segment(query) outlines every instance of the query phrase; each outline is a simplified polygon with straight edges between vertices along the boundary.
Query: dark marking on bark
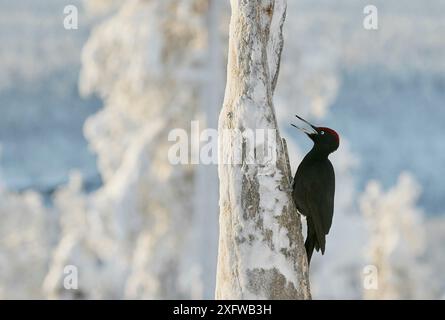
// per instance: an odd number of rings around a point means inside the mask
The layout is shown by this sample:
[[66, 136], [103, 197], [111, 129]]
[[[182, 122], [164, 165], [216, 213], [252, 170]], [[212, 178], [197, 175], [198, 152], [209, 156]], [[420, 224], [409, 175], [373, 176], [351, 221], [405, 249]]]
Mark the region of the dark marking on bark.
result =
[[242, 186], [241, 205], [243, 212], [243, 217], [245, 220], [252, 219], [256, 217], [259, 210], [260, 195], [259, 192], [259, 184], [255, 174], [251, 180], [245, 173], [243, 176]]
[[271, 4], [264, 9], [264, 10], [267, 15], [271, 18], [273, 14], [274, 10], [274, 8], [273, 4]]
[[276, 249], [275, 248], [272, 240], [273, 236], [273, 231], [270, 229], [265, 229], [263, 232], [264, 236], [264, 240], [268, 245], [272, 251]]
[[246, 238], [245, 237], [235, 236], [235, 241], [237, 244], [241, 244], [245, 242], [246, 242]]
[[281, 299], [285, 300], [294, 299], [298, 295], [298, 291], [295, 287], [292, 282], [287, 281], [286, 277], [279, 272], [276, 268], [266, 270], [262, 268], [256, 268], [251, 270], [247, 270], [249, 282], [247, 286], [247, 289], [256, 295], [263, 296], [267, 299]]

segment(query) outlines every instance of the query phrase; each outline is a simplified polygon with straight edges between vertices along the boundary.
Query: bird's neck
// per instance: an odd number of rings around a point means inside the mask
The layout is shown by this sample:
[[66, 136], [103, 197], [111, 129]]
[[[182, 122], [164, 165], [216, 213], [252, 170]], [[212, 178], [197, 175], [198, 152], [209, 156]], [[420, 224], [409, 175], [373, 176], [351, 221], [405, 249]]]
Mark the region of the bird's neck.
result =
[[327, 150], [317, 145], [314, 145], [313, 147], [307, 155], [306, 158], [313, 160], [323, 160], [327, 159], [330, 153], [329, 150]]

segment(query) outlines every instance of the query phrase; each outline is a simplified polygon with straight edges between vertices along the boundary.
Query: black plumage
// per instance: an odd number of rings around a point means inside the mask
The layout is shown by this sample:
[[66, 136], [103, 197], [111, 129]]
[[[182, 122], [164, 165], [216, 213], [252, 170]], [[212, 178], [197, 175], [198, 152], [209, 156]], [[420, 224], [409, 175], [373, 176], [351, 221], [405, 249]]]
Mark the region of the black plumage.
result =
[[324, 127], [315, 127], [305, 120], [297, 116], [300, 120], [304, 122], [303, 126], [292, 125], [305, 132], [314, 143], [314, 146], [304, 158], [300, 164], [295, 175], [293, 187], [293, 197], [298, 211], [306, 217], [307, 223], [307, 237], [305, 242], [305, 246], [309, 264], [314, 250], [321, 251], [324, 255], [326, 244], [326, 236], [329, 232], [332, 223], [334, 208], [335, 180], [335, 175], [333, 166], [328, 158], [329, 154], [338, 149], [339, 145], [339, 136], [334, 130]]

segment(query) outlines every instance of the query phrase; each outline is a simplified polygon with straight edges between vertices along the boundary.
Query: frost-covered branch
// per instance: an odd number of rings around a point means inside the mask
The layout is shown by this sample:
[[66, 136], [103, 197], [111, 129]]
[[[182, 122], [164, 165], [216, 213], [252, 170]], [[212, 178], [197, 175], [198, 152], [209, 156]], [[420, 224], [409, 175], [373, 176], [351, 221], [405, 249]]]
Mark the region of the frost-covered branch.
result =
[[[217, 278], [216, 299], [305, 299], [310, 298], [307, 263], [301, 230], [301, 223], [290, 194], [290, 185], [286, 153], [278, 129], [272, 99], [279, 68], [282, 45], [282, 26], [284, 22], [286, 4], [284, 0], [265, 0], [249, 1], [231, 0], [232, 14], [230, 28], [227, 80], [224, 104], [219, 119], [219, 166], [220, 188], [220, 234]], [[259, 129], [274, 132], [273, 139], [267, 143], [273, 145], [273, 161], [264, 162], [261, 156], [266, 140], [252, 144], [247, 138], [249, 131]], [[245, 155], [249, 146], [253, 148], [254, 160]], [[239, 163], [235, 155], [241, 155]]]
[[360, 200], [360, 208], [367, 221], [370, 233], [367, 256], [369, 261], [376, 269], [377, 282], [375, 287], [365, 288], [364, 297], [370, 299], [405, 299], [428, 298], [431, 291], [432, 283], [427, 281], [430, 276], [428, 268], [424, 261], [425, 247], [425, 238], [422, 212], [415, 206], [420, 193], [420, 188], [412, 176], [407, 173], [401, 173], [397, 185], [385, 193], [378, 182], [374, 181], [369, 182]]

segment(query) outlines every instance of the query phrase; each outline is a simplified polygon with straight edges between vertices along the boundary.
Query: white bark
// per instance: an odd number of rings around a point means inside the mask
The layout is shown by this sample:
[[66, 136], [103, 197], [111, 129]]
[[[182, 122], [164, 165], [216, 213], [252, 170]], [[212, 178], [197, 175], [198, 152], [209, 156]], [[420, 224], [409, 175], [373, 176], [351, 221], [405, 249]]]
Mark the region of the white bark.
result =
[[[300, 217], [296, 211], [291, 195], [291, 174], [287, 164], [287, 151], [278, 131], [272, 99], [280, 64], [280, 57], [283, 44], [282, 30], [286, 9], [285, 0], [259, 0], [253, 1], [231, 0], [232, 14], [230, 29], [227, 81], [224, 104], [219, 119], [219, 166], [220, 188], [220, 232], [216, 295], [216, 299], [310, 299], [310, 294], [307, 263], [301, 230]], [[228, 159], [234, 160], [233, 155], [242, 154], [247, 143], [244, 134], [250, 129], [270, 129], [275, 131], [276, 160], [265, 164], [256, 159], [252, 164], [243, 157], [241, 163], [226, 164]], [[255, 148], [255, 154], [259, 154], [263, 145], [257, 144]]]

